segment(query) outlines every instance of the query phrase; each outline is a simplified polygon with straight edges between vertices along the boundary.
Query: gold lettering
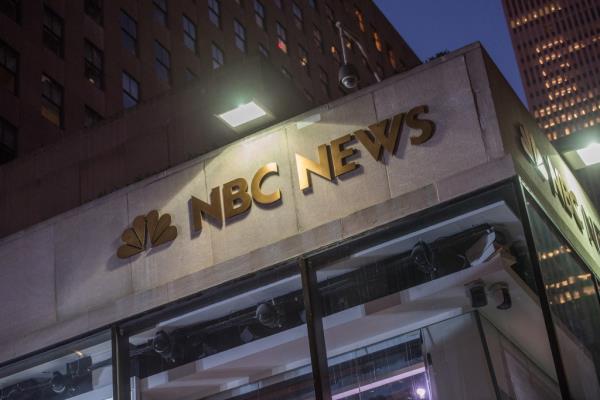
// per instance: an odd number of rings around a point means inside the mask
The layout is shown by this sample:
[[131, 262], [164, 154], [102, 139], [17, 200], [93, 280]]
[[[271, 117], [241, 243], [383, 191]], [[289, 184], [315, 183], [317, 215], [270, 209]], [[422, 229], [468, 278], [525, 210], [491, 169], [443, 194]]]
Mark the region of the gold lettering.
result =
[[252, 199], [248, 192], [248, 185], [246, 180], [242, 178], [238, 178], [224, 184], [222, 190], [224, 214], [226, 219], [236, 216], [245, 212], [251, 207]]
[[300, 190], [306, 190], [312, 186], [310, 172], [314, 173], [326, 179], [331, 181], [332, 178], [329, 155], [328, 146], [324, 144], [318, 147], [319, 163], [317, 163], [298, 154], [295, 154]]
[[409, 111], [406, 118], [406, 123], [408, 127], [415, 129], [420, 129], [422, 133], [418, 136], [412, 137], [410, 139], [412, 145], [420, 145], [428, 141], [433, 135], [435, 131], [435, 125], [433, 121], [429, 120], [422, 119], [418, 119], [419, 114], [428, 113], [428, 106], [424, 105], [413, 108]]
[[382, 153], [382, 146], [376, 139], [370, 131], [366, 130], [359, 130], [354, 132], [355, 137], [357, 138], [359, 142], [363, 145], [376, 161], [380, 160]]
[[211, 190], [210, 197], [210, 203], [207, 203], [193, 196], [191, 199], [191, 208], [194, 231], [200, 231], [202, 228], [202, 214], [207, 214], [221, 223], [223, 220], [221, 204], [221, 199], [219, 187], [216, 187]]
[[356, 153], [356, 149], [352, 148], [344, 148], [345, 145], [353, 141], [354, 137], [348, 134], [331, 141], [331, 151], [334, 173], [336, 177], [355, 170], [359, 164], [355, 162], [350, 162], [346, 163], [346, 158], [350, 157]]
[[262, 182], [271, 174], [278, 174], [278, 167], [275, 162], [271, 162], [262, 167], [257, 171], [252, 180], [251, 185], [251, 191], [253, 199], [258, 203], [263, 204], [271, 204], [276, 202], [281, 199], [281, 190], [279, 189], [272, 193], [268, 194], [263, 193], [261, 189]]
[[378, 142], [383, 145], [386, 150], [392, 154], [396, 152], [402, 127], [402, 123], [404, 119], [404, 113], [400, 113], [391, 118], [369, 126], [370, 131]]

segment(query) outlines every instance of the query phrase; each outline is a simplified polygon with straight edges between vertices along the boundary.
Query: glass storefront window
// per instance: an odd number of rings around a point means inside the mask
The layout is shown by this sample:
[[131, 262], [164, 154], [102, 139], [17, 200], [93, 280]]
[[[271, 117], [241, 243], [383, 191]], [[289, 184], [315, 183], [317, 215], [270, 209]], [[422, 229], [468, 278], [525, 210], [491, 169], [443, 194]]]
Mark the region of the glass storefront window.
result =
[[570, 391], [573, 399], [600, 399], [600, 393], [600, 303], [594, 277], [565, 240], [554, 230], [532, 199], [527, 199], [527, 206], [531, 227], [538, 258], [562, 359]]
[[201, 302], [185, 310], [171, 312], [168, 316], [158, 316], [151, 326], [130, 334], [129, 341], [132, 381], [132, 399], [159, 399], [175, 400], [184, 399], [312, 399], [314, 394], [301, 281], [297, 266], [293, 264], [258, 273], [242, 281], [225, 284], [202, 295]]
[[112, 371], [112, 350], [109, 332], [103, 334], [70, 344], [40, 355], [29, 358], [6, 367], [0, 370], [0, 399], [13, 400], [64, 400], [68, 399], [79, 400], [112, 400], [113, 396]]
[[522, 262], [525, 236], [521, 222], [504, 200], [470, 209], [449, 207], [393, 234], [383, 233], [334, 248], [310, 259], [310, 264], [316, 271], [332, 399], [413, 399], [496, 398], [501, 394], [515, 393], [514, 386], [523, 385], [514, 380], [499, 388], [483, 336], [479, 315], [488, 319], [513, 347], [544, 379], [544, 385], [530, 389], [541, 399], [550, 392], [550, 399], [559, 397], [556, 374], [543, 317], [536, 291], [531, 288], [531, 264]]

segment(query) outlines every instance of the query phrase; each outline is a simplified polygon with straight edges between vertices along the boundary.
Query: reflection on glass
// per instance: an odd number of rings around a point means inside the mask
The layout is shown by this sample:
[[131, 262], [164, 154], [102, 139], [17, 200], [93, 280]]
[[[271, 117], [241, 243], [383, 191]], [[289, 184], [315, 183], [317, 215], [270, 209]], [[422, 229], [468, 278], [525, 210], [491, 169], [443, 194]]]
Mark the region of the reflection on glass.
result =
[[600, 399], [600, 334], [600, 304], [593, 277], [591, 273], [575, 254], [566, 241], [560, 237], [546, 221], [536, 206], [530, 200], [527, 205], [542, 275], [552, 315], [572, 397], [576, 399]]
[[80, 400], [103, 400], [112, 399], [113, 394], [112, 375], [112, 353], [110, 340], [106, 341], [111, 335], [107, 334], [98, 337], [66, 346], [46, 354], [40, 355], [8, 367], [0, 372], [0, 400], [63, 400], [67, 399]]
[[134, 398], [139, 399], [256, 399], [306, 399], [314, 397], [300, 275], [295, 267], [284, 272], [274, 272], [269, 275], [257, 275], [249, 280], [242, 289], [226, 284], [217, 291], [212, 301], [206, 301], [196, 308], [160, 320], [149, 329], [130, 336], [130, 352], [132, 371], [134, 377]]

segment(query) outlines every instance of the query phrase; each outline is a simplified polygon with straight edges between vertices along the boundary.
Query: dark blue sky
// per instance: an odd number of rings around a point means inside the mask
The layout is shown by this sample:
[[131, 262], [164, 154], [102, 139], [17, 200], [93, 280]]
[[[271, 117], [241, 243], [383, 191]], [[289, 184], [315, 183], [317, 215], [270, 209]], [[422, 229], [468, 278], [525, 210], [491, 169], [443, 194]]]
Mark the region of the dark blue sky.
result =
[[509, 34], [502, 7], [501, 0], [375, 0], [376, 3], [416, 53], [423, 60], [446, 48], [451, 51], [476, 41], [480, 41], [522, 100], [525, 98]]

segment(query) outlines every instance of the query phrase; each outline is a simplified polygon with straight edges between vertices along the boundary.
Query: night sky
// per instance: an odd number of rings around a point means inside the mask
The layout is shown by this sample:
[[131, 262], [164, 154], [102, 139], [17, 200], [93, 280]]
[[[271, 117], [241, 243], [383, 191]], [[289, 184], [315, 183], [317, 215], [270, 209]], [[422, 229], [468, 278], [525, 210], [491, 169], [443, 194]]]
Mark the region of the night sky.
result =
[[438, 52], [447, 49], [451, 51], [477, 41], [481, 42], [524, 103], [525, 98], [508, 30], [500, 0], [375, 0], [375, 2], [411, 47], [423, 61]]

